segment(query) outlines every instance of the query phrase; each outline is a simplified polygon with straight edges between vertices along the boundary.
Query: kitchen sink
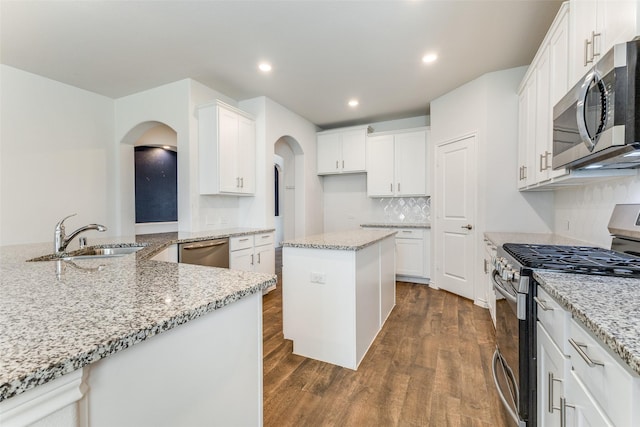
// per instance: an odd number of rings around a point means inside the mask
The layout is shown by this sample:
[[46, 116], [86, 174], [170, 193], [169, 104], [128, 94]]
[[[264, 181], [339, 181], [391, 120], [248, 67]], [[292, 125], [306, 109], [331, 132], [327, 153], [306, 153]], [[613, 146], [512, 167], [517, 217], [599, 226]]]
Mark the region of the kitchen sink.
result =
[[71, 260], [85, 259], [106, 258], [123, 257], [134, 253], [146, 247], [147, 245], [116, 244], [112, 245], [99, 247], [91, 247], [75, 250], [74, 251], [60, 254], [51, 254], [27, 260], [28, 261], [41, 261], [66, 260], [73, 261]]
[[90, 248], [85, 250], [81, 250], [75, 255], [71, 255], [63, 257], [63, 259], [76, 259], [91, 258], [112, 257], [116, 257], [125, 256], [136, 252], [144, 248], [146, 246], [123, 246], [121, 247], [102, 247]]

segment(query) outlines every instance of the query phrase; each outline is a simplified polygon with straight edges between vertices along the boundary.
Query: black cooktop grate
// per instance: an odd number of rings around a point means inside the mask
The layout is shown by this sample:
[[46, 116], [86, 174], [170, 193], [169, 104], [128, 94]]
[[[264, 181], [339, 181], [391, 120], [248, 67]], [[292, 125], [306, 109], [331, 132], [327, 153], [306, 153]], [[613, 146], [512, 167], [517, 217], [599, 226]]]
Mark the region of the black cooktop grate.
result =
[[598, 275], [609, 275], [633, 277], [640, 277], [640, 257], [596, 247], [552, 245], [524, 244], [507, 243], [503, 245], [505, 251], [515, 258], [523, 267], [578, 273]]

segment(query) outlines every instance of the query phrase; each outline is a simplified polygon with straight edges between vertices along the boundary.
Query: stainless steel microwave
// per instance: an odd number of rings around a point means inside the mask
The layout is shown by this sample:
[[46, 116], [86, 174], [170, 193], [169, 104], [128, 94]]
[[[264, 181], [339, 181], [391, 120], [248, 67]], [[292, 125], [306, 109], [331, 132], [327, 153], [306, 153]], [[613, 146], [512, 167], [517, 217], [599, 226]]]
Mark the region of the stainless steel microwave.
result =
[[640, 39], [616, 45], [602, 57], [598, 63], [556, 104], [553, 110], [553, 169], [568, 167], [572, 169], [615, 169], [640, 167], [640, 118], [639, 114], [640, 90], [640, 66], [638, 59], [640, 48]]

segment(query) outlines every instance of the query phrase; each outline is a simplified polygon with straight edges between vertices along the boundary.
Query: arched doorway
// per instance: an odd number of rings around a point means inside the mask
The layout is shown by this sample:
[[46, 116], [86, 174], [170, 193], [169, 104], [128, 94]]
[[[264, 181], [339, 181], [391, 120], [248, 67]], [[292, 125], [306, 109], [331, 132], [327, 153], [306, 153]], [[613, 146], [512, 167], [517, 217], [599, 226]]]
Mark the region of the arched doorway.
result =
[[177, 134], [175, 130], [161, 122], [150, 121], [139, 124], [127, 133], [121, 142], [121, 179], [122, 229], [138, 234], [178, 231], [177, 188]]
[[277, 202], [279, 206], [279, 215], [275, 218], [276, 238], [281, 237], [277, 245], [282, 241], [291, 239], [304, 234], [304, 193], [302, 195], [304, 178], [304, 161], [302, 148], [298, 142], [290, 136], [283, 136], [274, 143], [274, 175], [277, 167], [278, 173], [278, 191], [274, 191], [274, 197], [277, 193]]

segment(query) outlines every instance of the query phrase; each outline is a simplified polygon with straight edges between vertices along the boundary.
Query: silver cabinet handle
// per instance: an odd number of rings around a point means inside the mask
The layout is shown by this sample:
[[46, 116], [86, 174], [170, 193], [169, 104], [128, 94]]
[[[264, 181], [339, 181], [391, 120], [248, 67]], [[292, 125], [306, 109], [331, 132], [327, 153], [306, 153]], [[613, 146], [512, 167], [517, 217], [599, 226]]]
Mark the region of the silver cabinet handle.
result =
[[592, 51], [591, 62], [593, 62], [595, 57], [599, 57], [600, 56], [600, 52], [596, 52], [595, 47], [595, 41], [596, 37], [600, 37], [601, 35], [601, 33], [595, 33], [593, 30], [592, 32], [591, 41]]
[[339, 167], [339, 162], [340, 161], [336, 160], [336, 169], [340, 168]]
[[549, 165], [549, 158], [552, 153], [548, 151], [545, 151], [545, 170], [552, 168]]
[[244, 179], [242, 176], [240, 179], [241, 186], [240, 184], [241, 189], [242, 188], [244, 188]]
[[540, 154], [539, 165], [539, 171], [541, 172], [545, 170], [543, 167], [543, 163], [544, 155], [542, 154]]
[[252, 254], [251, 257], [251, 265], [254, 265], [254, 254]]
[[242, 238], [244, 239], [239, 239], [239, 242], [244, 242], [249, 240], [249, 238]]
[[591, 43], [592, 42], [587, 39], [585, 39], [584, 42], [584, 64], [582, 65], [586, 66], [592, 62], [593, 62], [592, 59], [589, 59], [588, 50], [588, 48]]
[[544, 311], [551, 311], [555, 310], [553, 308], [546, 305], [546, 301], [544, 300], [539, 299], [536, 295], [534, 298], [534, 300], [539, 307]]
[[567, 423], [566, 422], [566, 409], [567, 407], [571, 408], [575, 408], [575, 406], [574, 405], [570, 405], [566, 403], [566, 398], [562, 397], [560, 399], [560, 426], [562, 427], [566, 427]]
[[470, 224], [466, 224], [468, 225], [461, 226], [461, 228], [469, 230], [472, 230], [473, 228], [474, 227]]
[[258, 257], [256, 258], [258, 258], [257, 263], [260, 264], [261, 262], [261, 253], [258, 253]]
[[597, 365], [604, 366], [604, 363], [597, 361], [592, 360], [586, 353], [582, 348], [588, 348], [586, 344], [576, 342], [574, 339], [570, 338], [568, 341], [574, 348], [585, 362], [586, 362], [589, 367], [594, 367]]
[[554, 395], [554, 390], [553, 385], [554, 381], [557, 382], [562, 382], [562, 380], [558, 378], [554, 378], [554, 376], [553, 372], [548, 372], [548, 412], [552, 414], [554, 410], [560, 410], [562, 411], [561, 407], [557, 407], [553, 405]]
[[393, 192], [393, 183], [390, 183], [390, 191]]
[[527, 178], [527, 166], [523, 166], [523, 180]]
[[400, 192], [401, 190], [400, 183], [398, 183], [397, 186], [397, 191]]
[[343, 170], [345, 166], [345, 163], [343, 159], [342, 161], [342, 166]]
[[262, 235], [261, 237], [262, 239], [269, 238], [270, 238], [270, 235], [266, 234], [268, 235]]

